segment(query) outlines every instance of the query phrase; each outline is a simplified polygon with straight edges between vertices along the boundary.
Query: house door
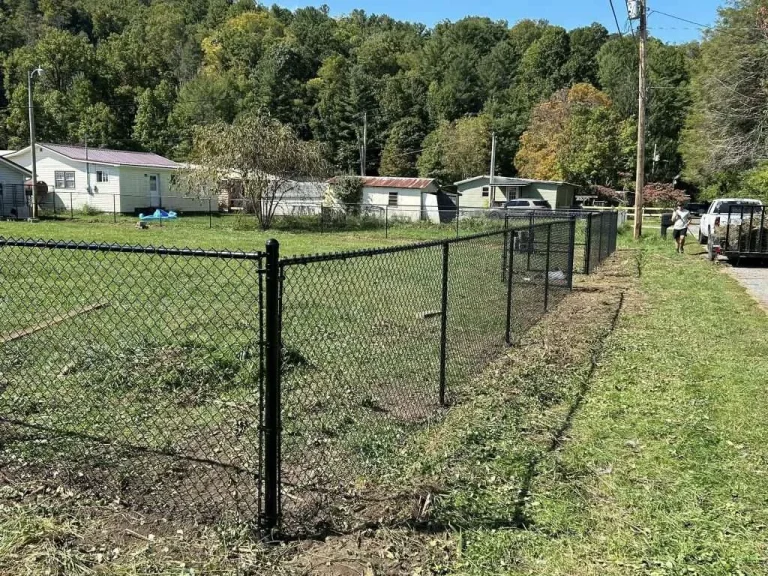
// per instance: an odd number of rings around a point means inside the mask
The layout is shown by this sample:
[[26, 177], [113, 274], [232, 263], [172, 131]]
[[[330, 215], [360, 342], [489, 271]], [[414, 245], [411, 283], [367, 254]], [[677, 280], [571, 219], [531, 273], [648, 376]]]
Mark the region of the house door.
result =
[[159, 175], [155, 174], [149, 174], [149, 187], [150, 205], [153, 207], [159, 207], [160, 205]]

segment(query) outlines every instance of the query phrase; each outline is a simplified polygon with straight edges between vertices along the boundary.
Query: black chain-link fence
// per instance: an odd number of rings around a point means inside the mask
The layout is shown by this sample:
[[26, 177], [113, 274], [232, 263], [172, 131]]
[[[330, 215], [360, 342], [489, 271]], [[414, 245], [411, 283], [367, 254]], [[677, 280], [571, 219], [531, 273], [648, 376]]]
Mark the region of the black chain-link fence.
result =
[[[80, 490], [95, 497], [171, 517], [216, 521], [238, 518], [294, 533], [345, 518], [365, 499], [371, 480], [390, 473], [402, 443], [420, 426], [441, 416], [446, 407], [474, 394], [470, 381], [507, 345], [515, 342], [571, 290], [578, 221], [571, 218], [543, 223], [521, 222], [504, 229], [460, 238], [376, 249], [280, 259], [278, 244], [270, 240], [265, 253], [237, 253], [0, 239], [0, 311], [4, 320], [0, 338], [0, 466], [7, 481], [33, 480]], [[590, 232], [596, 263], [616, 245], [609, 217], [598, 216]]]
[[207, 521], [234, 518], [255, 518], [259, 513], [260, 410], [261, 253], [251, 254], [10, 240], [0, 238], [0, 467], [3, 478], [18, 482], [41, 481], [56, 489], [76, 489], [107, 502], [120, 502], [165, 517], [188, 516]]
[[276, 462], [264, 464], [279, 466], [273, 485], [265, 488], [278, 494], [266, 511], [268, 525], [282, 518], [288, 531], [320, 523], [333, 524], [360, 504], [362, 480], [386, 475], [404, 440], [414, 428], [437, 417], [462, 394], [462, 387], [508, 344], [517, 339], [549, 309], [557, 304], [571, 288], [576, 220], [572, 218], [543, 224], [529, 225], [455, 239], [391, 248], [283, 259], [268, 250], [267, 268], [271, 258], [278, 271], [269, 282], [279, 283], [280, 304], [281, 354], [273, 357], [280, 367], [267, 368], [267, 384], [280, 388], [279, 418], [265, 416], [266, 428], [277, 427], [282, 433]]

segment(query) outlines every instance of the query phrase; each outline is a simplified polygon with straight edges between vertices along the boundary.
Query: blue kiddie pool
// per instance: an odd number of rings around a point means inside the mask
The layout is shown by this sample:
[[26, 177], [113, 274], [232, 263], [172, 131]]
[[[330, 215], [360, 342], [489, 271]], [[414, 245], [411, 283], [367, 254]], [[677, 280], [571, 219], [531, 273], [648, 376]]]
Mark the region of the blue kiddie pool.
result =
[[173, 211], [167, 211], [159, 209], [156, 209], [154, 213], [150, 215], [139, 214], [139, 221], [162, 221], [173, 220], [177, 219], [177, 213]]

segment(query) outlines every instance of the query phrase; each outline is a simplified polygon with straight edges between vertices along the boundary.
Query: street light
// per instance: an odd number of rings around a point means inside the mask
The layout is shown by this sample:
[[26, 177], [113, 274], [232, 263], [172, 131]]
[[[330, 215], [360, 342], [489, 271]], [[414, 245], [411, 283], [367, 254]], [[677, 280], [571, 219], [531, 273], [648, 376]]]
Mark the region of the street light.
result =
[[28, 72], [28, 104], [29, 118], [30, 144], [32, 164], [32, 213], [31, 215], [33, 219], [38, 217], [37, 196], [36, 149], [35, 148], [35, 131], [32, 84], [32, 80], [35, 75], [42, 75], [43, 69], [39, 67]]

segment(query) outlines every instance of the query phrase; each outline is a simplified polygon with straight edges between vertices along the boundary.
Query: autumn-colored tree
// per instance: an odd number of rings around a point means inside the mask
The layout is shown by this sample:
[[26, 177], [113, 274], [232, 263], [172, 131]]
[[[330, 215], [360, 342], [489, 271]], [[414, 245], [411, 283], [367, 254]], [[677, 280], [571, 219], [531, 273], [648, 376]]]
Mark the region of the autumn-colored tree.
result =
[[557, 92], [549, 99], [534, 108], [530, 125], [522, 137], [520, 147], [515, 159], [516, 166], [523, 177], [548, 180], [567, 180], [579, 184], [612, 184], [616, 182], [622, 151], [621, 143], [622, 123], [614, 111], [607, 95], [588, 84], [577, 84], [568, 90], [564, 89]]

